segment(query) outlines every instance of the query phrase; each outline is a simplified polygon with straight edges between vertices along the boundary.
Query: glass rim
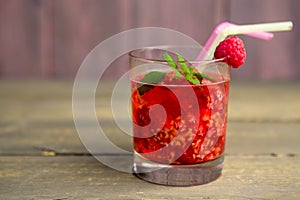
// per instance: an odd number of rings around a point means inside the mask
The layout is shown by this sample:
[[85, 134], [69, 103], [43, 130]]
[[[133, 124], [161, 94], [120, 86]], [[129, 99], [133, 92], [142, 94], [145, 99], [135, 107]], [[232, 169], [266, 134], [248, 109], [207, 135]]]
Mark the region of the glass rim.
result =
[[[162, 59], [155, 59], [143, 57], [140, 56], [135, 54], [134, 53], [141, 50], [152, 50], [156, 49], [163, 50], [167, 50], [173, 47], [192, 48], [196, 48], [201, 49], [201, 47], [200, 46], [182, 45], [160, 45], [158, 46], [149, 46], [132, 50], [128, 53], [129, 57], [131, 57], [141, 61], [151, 62], [156, 63], [154, 62], [164, 63], [168, 63], [166, 60]], [[222, 61], [225, 59], [223, 58], [219, 58], [221, 59], [202, 60], [189, 60], [182, 62], [184, 61], [175, 61], [178, 63], [184, 63], [188, 62], [192, 64], [197, 64], [201, 65], [210, 64]], [[223, 63], [226, 64], [228, 63]]]

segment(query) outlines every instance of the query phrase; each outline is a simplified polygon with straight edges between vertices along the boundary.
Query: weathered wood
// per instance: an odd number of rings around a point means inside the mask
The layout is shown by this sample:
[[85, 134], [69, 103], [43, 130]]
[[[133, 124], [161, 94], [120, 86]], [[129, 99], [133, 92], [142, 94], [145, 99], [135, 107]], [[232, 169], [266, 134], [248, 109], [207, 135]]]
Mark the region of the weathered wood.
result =
[[[161, 1], [159, 5], [154, 1], [141, 1], [135, 0], [117, 1], [95, 0], [66, 0], [62, 1], [36, 0], [29, 0], [25, 3], [18, 0], [7, 1], [3, 0], [0, 3], [0, 42], [2, 47], [0, 51], [0, 77], [39, 77], [47, 75], [54, 77], [74, 77], [82, 61], [93, 48], [102, 41], [119, 32], [139, 27], [160, 27], [173, 29], [188, 35], [203, 45], [216, 25], [222, 21], [230, 20], [235, 23], [242, 24], [276, 21], [290, 20], [299, 25], [299, 2], [294, 0], [278, 0], [250, 1], [246, 2], [235, 0], [227, 2], [219, 0], [215, 1], [205, 0], [187, 0], [189, 1], [173, 0], [170, 4], [168, 0]], [[282, 33], [276, 33], [276, 37], [270, 43], [248, 37], [244, 37], [247, 50], [247, 60], [243, 69], [233, 72], [233, 76], [237, 78], [247, 78], [268, 80], [287, 79], [292, 78], [299, 79], [300, 70], [298, 66], [299, 39], [298, 41], [299, 30], [296, 25], [292, 32]], [[122, 66], [116, 64], [112, 69], [110, 75], [123, 71], [127, 66], [124, 62]], [[173, 13], [181, 13], [184, 9], [186, 13], [183, 17]], [[269, 9], [272, 4], [272, 13]], [[256, 11], [254, 16], [252, 10]]]
[[[87, 152], [80, 140], [72, 121], [54, 121], [50, 122], [40, 121], [34, 121], [28, 123], [20, 124], [6, 123], [8, 124], [0, 123], [0, 130], [1, 135], [0, 146], [0, 154], [7, 155], [40, 155], [48, 151], [52, 151], [58, 154], [86, 154]], [[227, 135], [226, 154], [233, 154], [259, 155], [266, 154], [300, 154], [300, 147], [299, 143], [300, 139], [300, 124], [257, 123], [243, 123], [229, 122], [228, 126]], [[120, 130], [118, 128], [112, 121], [106, 121], [102, 126], [105, 133], [110, 139], [115, 144], [126, 150], [130, 150], [132, 146], [131, 138]], [[101, 141], [98, 142], [101, 146]]]
[[[233, 82], [231, 89], [227, 142], [223, 175], [218, 180], [206, 185], [180, 188], [156, 185], [145, 182], [129, 174], [119, 172], [104, 166], [89, 155], [80, 141], [75, 128], [72, 116], [72, 83], [67, 81], [36, 81], [20, 82], [0, 81], [0, 199], [142, 199], [146, 200], [163, 199], [286, 199], [300, 199], [300, 147], [298, 143], [300, 139], [300, 122], [299, 83], [269, 84]], [[101, 124], [109, 138], [120, 147], [127, 149], [131, 149], [131, 139], [122, 133], [115, 125], [109, 109], [112, 84], [105, 82], [104, 89], [96, 95], [97, 102], [96, 107], [97, 112], [101, 113]]]
[[146, 199], [150, 200], [163, 199], [243, 199], [285, 199], [287, 200], [300, 198], [300, 162], [299, 157], [246, 156], [229, 156], [225, 159], [223, 175], [217, 180], [209, 184], [184, 188], [162, 186], [149, 183], [141, 180], [130, 174], [118, 172], [102, 165], [91, 157], [87, 156], [82, 157], [74, 156], [67, 157], [63, 156], [51, 157], [26, 157], [22, 156], [4, 157], [0, 157], [0, 199], [96, 199]]
[[239, 121], [266, 122], [274, 121], [277, 122], [295, 122], [300, 123], [300, 104], [299, 100], [300, 96], [300, 82], [279, 82], [275, 83], [269, 82], [251, 82], [243, 83], [236, 81], [232, 81], [231, 86], [230, 92], [229, 109], [229, 120]]
[[[1, 121], [33, 120], [37, 119], [52, 120], [68, 119], [72, 120], [72, 81], [29, 81], [25, 82], [11, 81], [2, 81], [0, 83], [0, 115]], [[229, 121], [248, 122], [300, 122], [300, 105], [299, 101], [300, 95], [300, 82], [275, 83], [249, 82], [244, 82], [232, 81], [230, 90], [229, 111]], [[96, 92], [96, 104], [98, 113], [102, 109], [108, 109], [110, 105], [111, 91], [113, 88], [112, 82], [101, 81], [101, 90]], [[111, 119], [111, 115], [105, 116], [105, 112], [101, 114], [103, 118]]]
[[[47, 81], [39, 82], [35, 81], [23, 82], [8, 82], [2, 81], [0, 85], [0, 131], [1, 135], [0, 146], [0, 153], [5, 154], [29, 154], [33, 153], [39, 155], [44, 150], [52, 150], [58, 153], [86, 153], [86, 149], [82, 146], [76, 131], [72, 117], [72, 83], [60, 81], [55, 82]], [[238, 153], [245, 154], [268, 154], [273, 153], [296, 154], [300, 152], [298, 143], [300, 135], [300, 113], [300, 104], [298, 100], [300, 97], [300, 93], [296, 92], [300, 87], [299, 83], [283, 84], [261, 84], [255, 83], [251, 84], [245, 83], [233, 82], [231, 89], [228, 129], [227, 146], [227, 154], [234, 154]], [[108, 108], [110, 105], [110, 94], [113, 86], [110, 83], [105, 82], [101, 93], [97, 93], [97, 112], [102, 114], [100, 122], [105, 132], [112, 140], [116, 144], [127, 150], [131, 148], [131, 139], [122, 133], [114, 123], [112, 119], [111, 113]]]

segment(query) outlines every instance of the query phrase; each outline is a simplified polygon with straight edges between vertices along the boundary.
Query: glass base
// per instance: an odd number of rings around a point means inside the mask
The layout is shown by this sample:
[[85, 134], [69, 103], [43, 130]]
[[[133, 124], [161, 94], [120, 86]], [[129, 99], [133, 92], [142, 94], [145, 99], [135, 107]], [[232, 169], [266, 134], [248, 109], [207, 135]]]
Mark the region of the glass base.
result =
[[134, 161], [133, 172], [136, 176], [146, 181], [154, 183], [163, 185], [178, 186], [188, 186], [205, 184], [213, 181], [220, 177], [222, 173], [222, 164], [224, 160], [224, 155], [214, 160], [199, 164], [191, 165], [166, 165], [153, 162], [146, 160], [142, 158], [137, 155], [135, 155]]

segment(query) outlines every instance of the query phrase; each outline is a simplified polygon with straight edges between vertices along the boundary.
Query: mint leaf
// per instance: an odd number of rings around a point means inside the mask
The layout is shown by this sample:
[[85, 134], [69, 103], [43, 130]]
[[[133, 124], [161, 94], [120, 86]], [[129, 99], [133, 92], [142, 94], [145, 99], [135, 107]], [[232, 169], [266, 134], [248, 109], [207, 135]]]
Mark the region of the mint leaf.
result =
[[[208, 75], [203, 73], [197, 72], [196, 68], [192, 65], [188, 66], [188, 64], [186, 60], [179, 54], [177, 52], [177, 56], [178, 62], [175, 62], [171, 56], [168, 54], [166, 53], [162, 55], [164, 56], [164, 57], [168, 63], [174, 71], [175, 72], [177, 77], [179, 76], [183, 76], [191, 83], [195, 85], [200, 85], [201, 81], [204, 78], [213, 81], [215, 81], [216, 80], [212, 77]], [[175, 63], [179, 63], [180, 67], [179, 69], [179, 66]]]
[[179, 71], [175, 61], [173, 59], [169, 54], [166, 53], [162, 55], [164, 56], [164, 57], [173, 70], [176, 74], [176, 76], [180, 77], [181, 76], [181, 72]]
[[148, 73], [141, 79], [141, 82], [150, 84], [154, 84], [158, 83], [163, 80], [166, 74], [165, 72], [153, 71]]
[[155, 86], [151, 85], [147, 85], [150, 84], [155, 84], [161, 82], [164, 78], [166, 74], [165, 72], [153, 71], [148, 73], [141, 79], [141, 83], [142, 82], [147, 84], [137, 84], [139, 94], [142, 95], [147, 92]]
[[182, 69], [184, 72], [184, 74], [189, 74], [190, 72], [190, 70], [187, 66], [186, 62], [183, 57], [179, 54], [177, 54], [178, 60]]
[[200, 82], [198, 78], [196, 78], [198, 77], [193, 75], [193, 74], [188, 74], [185, 76], [188, 81], [195, 85], [200, 85]]
[[168, 63], [175, 72], [176, 74], [176, 76], [184, 76], [187, 80], [193, 84], [198, 85], [200, 84], [200, 82], [198, 78], [193, 73], [195, 68], [191, 66], [192, 67], [188, 67], [186, 62], [184, 58], [179, 54], [177, 52], [177, 56], [178, 62], [176, 62], [180, 64], [180, 70], [178, 67], [176, 63], [171, 56], [166, 53], [163, 55], [165, 59], [166, 59]]

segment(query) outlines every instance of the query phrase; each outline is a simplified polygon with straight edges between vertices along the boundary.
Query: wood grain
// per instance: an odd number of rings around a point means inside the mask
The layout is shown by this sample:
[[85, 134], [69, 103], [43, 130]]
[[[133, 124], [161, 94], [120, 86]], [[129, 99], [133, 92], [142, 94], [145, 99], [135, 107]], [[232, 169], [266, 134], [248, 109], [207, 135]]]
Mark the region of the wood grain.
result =
[[300, 197], [300, 161], [299, 157], [286, 157], [256, 156], [227, 156], [224, 165], [223, 175], [217, 180], [209, 184], [190, 187], [170, 187], [157, 185], [145, 182], [137, 178], [131, 174], [118, 172], [102, 165], [91, 157], [65, 156], [48, 157], [23, 156], [0, 157], [1, 166], [0, 167], [0, 199], [96, 199], [147, 199], [151, 200], [162, 199], [242, 199], [286, 199], [284, 200], [296, 199]]
[[[208, 0], [188, 0], [184, 1], [178, 0], [145, 1], [133, 0], [112, 1], [102, 0], [29, 0], [25, 2], [16, 0], [0, 0], [0, 41], [1, 45], [0, 54], [0, 77], [9, 78], [31, 77], [40, 78], [74, 77], [84, 59], [95, 46], [106, 39], [120, 32], [140, 27], [159, 27], [172, 29], [183, 33], [191, 37], [203, 45], [217, 24], [223, 21], [229, 21], [239, 24], [245, 24], [291, 20], [295, 23], [294, 31], [286, 33], [276, 33], [273, 41], [262, 41], [257, 39], [241, 36], [245, 42], [247, 50], [247, 60], [244, 67], [238, 71], [233, 70], [232, 78], [241, 80], [245, 79], [258, 80], [279, 80], [300, 79], [300, 70], [298, 66], [299, 46], [298, 36], [300, 28], [295, 24], [299, 24], [299, 2], [292, 0], [254, 0], [247, 2], [236, 0], [225, 1], [219, 0], [212, 1]], [[112, 66], [110, 71], [107, 75], [111, 77], [126, 71], [127, 62], [121, 62]], [[254, 9], [256, 13], [252, 14]]]
[[[282, 199], [300, 199], [300, 131], [299, 92], [300, 86], [298, 82], [268, 84], [264, 83], [233, 82], [231, 88], [229, 119], [227, 133], [226, 150], [223, 174], [219, 179], [206, 185], [179, 188], [162, 186], [148, 183], [137, 178], [131, 174], [119, 172], [103, 165], [91, 156], [82, 144], [76, 131], [72, 116], [72, 82], [62, 81], [32, 81], [22, 82], [0, 80], [0, 89], [0, 199], [142, 199], [146, 200], [167, 199]], [[105, 82], [101, 90], [96, 95], [96, 110], [101, 113], [101, 124], [107, 135], [114, 143], [127, 150], [131, 149], [131, 139], [117, 128], [113, 120], [109, 108], [111, 91], [113, 87], [112, 82]], [[117, 159], [121, 156], [125, 157], [130, 155], [112, 155]]]

